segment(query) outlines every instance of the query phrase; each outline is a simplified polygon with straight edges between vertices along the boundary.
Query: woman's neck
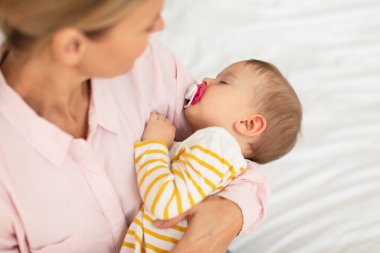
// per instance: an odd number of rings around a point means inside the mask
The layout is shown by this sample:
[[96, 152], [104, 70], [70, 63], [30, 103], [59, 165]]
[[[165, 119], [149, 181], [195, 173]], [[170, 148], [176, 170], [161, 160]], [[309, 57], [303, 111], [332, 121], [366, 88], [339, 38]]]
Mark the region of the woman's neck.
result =
[[90, 97], [90, 88], [89, 81], [74, 70], [49, 62], [48, 57], [24, 57], [13, 54], [11, 50], [4, 60], [1, 66], [2, 71], [7, 82], [24, 100], [36, 113], [75, 137], [85, 137], [87, 130], [87, 115]]

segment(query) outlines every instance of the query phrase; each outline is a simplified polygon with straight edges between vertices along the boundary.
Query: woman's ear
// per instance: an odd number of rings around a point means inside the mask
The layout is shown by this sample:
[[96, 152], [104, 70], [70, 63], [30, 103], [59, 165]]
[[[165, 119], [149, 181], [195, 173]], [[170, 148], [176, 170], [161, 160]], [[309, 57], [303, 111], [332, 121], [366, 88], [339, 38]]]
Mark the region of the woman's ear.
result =
[[233, 126], [235, 130], [236, 131], [240, 134], [244, 136], [251, 137], [261, 134], [266, 128], [266, 120], [264, 116], [257, 114], [250, 116], [246, 118], [235, 122]]
[[51, 40], [52, 46], [52, 52], [55, 59], [56, 60], [61, 63], [68, 66], [74, 66], [80, 63], [84, 54], [86, 46], [86, 39], [84, 35], [77, 29], [73, 28], [64, 28], [54, 33]]

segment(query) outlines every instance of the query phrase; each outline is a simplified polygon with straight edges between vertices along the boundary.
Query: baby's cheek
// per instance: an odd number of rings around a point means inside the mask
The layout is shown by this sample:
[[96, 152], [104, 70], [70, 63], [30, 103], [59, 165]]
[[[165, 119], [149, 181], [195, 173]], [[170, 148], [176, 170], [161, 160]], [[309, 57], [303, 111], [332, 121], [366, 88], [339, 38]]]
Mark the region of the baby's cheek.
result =
[[196, 113], [195, 110], [196, 112], [196, 105], [193, 105], [189, 107], [185, 109], [184, 108], [185, 117], [188, 119], [195, 117]]

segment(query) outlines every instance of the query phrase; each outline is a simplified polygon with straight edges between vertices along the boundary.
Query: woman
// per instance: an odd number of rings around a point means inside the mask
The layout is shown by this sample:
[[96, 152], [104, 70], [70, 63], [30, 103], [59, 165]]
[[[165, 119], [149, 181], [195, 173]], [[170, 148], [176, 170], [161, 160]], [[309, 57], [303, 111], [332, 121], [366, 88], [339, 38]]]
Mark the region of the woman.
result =
[[[182, 117], [183, 94], [186, 88], [192, 81], [190, 76], [176, 61], [169, 51], [157, 42], [148, 42], [149, 35], [164, 28], [160, 13], [164, 0], [64, 1], [40, 0], [1, 0], [0, 5], [1, 27], [5, 34], [6, 41], [1, 58], [0, 93], [0, 252], [118, 252], [128, 225], [142, 204], [137, 190], [133, 161], [132, 144], [139, 140], [151, 111], [156, 111], [169, 117], [181, 131], [182, 138], [186, 136], [186, 126]], [[265, 212], [266, 187], [265, 178], [254, 174], [246, 174], [218, 196], [210, 197], [181, 217], [167, 222], [157, 222], [157, 226], [166, 227], [183, 218], [189, 218], [189, 230], [173, 252], [225, 252], [228, 245], [240, 230], [246, 231], [260, 224]]]

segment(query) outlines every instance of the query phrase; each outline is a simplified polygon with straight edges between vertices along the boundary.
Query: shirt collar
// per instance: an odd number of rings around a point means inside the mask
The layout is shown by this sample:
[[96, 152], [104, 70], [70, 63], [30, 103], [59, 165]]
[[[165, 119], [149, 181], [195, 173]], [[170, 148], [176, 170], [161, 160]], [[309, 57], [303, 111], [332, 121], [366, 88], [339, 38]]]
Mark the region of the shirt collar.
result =
[[[48, 160], [56, 166], [61, 167], [68, 154], [73, 137], [38, 115], [6, 82], [3, 75], [0, 70], [0, 114], [26, 141], [30, 145], [41, 154], [44, 158]], [[117, 135], [120, 130], [120, 125], [116, 103], [113, 98], [110, 90], [106, 83], [102, 84], [101, 80], [92, 80], [92, 92], [89, 113], [89, 126], [96, 130], [98, 126]]]
[[12, 88], [8, 86], [1, 72], [0, 77], [0, 113], [5, 119], [26, 141], [30, 145], [47, 159], [57, 166], [61, 165], [65, 159], [72, 139], [72, 136], [66, 133], [40, 116], [26, 104], [26, 103]]

